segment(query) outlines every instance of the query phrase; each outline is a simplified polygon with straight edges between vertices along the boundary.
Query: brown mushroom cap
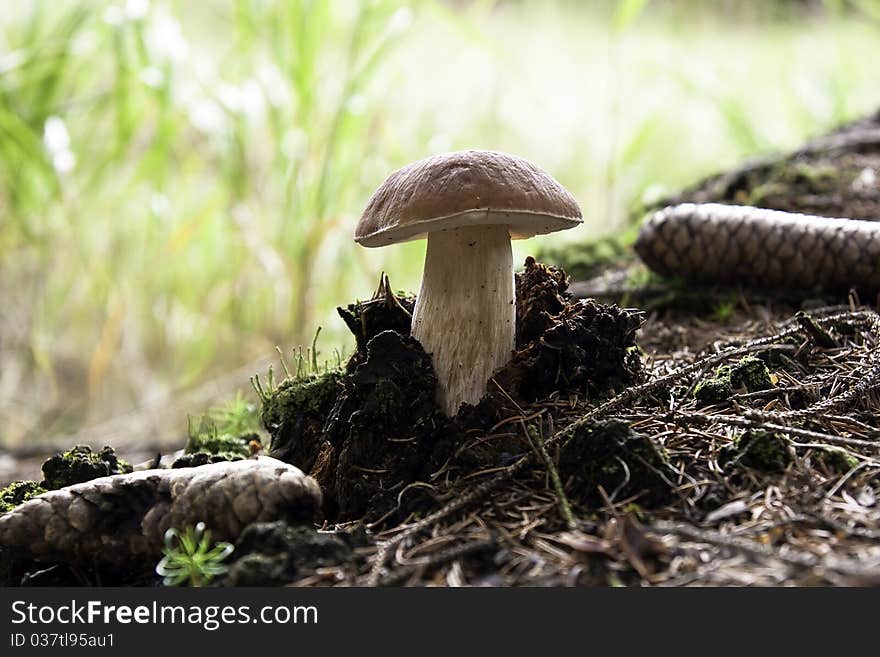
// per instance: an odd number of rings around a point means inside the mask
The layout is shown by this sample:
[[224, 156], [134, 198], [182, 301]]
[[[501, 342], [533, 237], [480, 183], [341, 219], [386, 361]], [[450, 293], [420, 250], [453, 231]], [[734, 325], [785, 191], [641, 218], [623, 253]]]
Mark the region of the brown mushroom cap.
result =
[[366, 247], [374, 247], [423, 238], [430, 232], [465, 227], [487, 225], [508, 225], [512, 239], [523, 239], [573, 227], [582, 222], [581, 211], [574, 197], [549, 174], [527, 160], [501, 152], [471, 150], [442, 154], [412, 163], [390, 174], [369, 200], [355, 232], [355, 241]]

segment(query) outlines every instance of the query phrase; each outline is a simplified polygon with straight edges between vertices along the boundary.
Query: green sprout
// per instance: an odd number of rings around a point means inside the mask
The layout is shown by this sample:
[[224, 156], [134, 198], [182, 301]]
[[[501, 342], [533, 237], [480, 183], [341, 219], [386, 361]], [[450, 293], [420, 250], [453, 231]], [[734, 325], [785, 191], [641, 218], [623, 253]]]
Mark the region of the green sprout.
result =
[[297, 382], [308, 383], [325, 375], [342, 369], [345, 352], [334, 348], [335, 366], [326, 359], [322, 362], [317, 358], [321, 352], [317, 348], [318, 337], [323, 329], [319, 326], [314, 335], [311, 347], [304, 350], [301, 346], [293, 350], [295, 368], [289, 367], [283, 351], [280, 347], [276, 346], [282, 371], [285, 377], [277, 382], [273, 366], [269, 365], [265, 387], [258, 374], [251, 376], [250, 381], [257, 395], [264, 404], [277, 391], [280, 384], [287, 382]]
[[214, 421], [219, 432], [239, 436], [243, 436], [258, 431], [260, 426], [259, 415], [259, 410], [255, 404], [244, 397], [240, 391], [236, 391], [236, 396], [221, 406], [210, 408], [207, 413], [207, 418]]
[[185, 583], [193, 587], [199, 587], [210, 582], [214, 577], [226, 573], [228, 567], [221, 562], [234, 550], [233, 545], [227, 542], [219, 542], [211, 547], [211, 534], [202, 521], [194, 527], [188, 527], [184, 533], [172, 527], [167, 530], [164, 537], [165, 545], [163, 552], [164, 556], [156, 566], [156, 573], [163, 577], [164, 586], [178, 586]]

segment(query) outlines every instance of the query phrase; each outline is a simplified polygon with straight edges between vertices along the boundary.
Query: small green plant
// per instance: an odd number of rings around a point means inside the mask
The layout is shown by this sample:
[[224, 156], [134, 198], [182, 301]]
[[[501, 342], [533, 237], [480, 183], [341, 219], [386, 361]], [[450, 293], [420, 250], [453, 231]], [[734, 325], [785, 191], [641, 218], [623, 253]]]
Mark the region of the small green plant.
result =
[[258, 439], [260, 428], [260, 415], [257, 405], [245, 399], [240, 392], [234, 397], [221, 406], [211, 408], [203, 415], [199, 417], [188, 416], [188, 439], [184, 450], [186, 454], [196, 454], [201, 453], [217, 456], [222, 456], [229, 460], [248, 457], [252, 452], [250, 444], [253, 439]]
[[222, 434], [228, 434], [239, 436], [257, 432], [260, 426], [259, 417], [259, 410], [256, 404], [245, 398], [239, 390], [234, 397], [219, 407], [208, 409], [207, 418], [215, 423], [218, 432]]
[[178, 586], [184, 584], [194, 587], [199, 587], [209, 583], [215, 577], [226, 573], [227, 567], [223, 562], [235, 548], [229, 542], [218, 542], [212, 546], [210, 532], [201, 521], [194, 527], [189, 527], [183, 532], [173, 528], [168, 529], [165, 534], [164, 556], [156, 566], [156, 573], [163, 577], [164, 586]]
[[184, 449], [185, 454], [193, 454], [201, 452], [214, 455], [227, 455], [231, 461], [236, 457], [241, 458], [247, 458], [250, 454], [247, 435], [234, 435], [230, 433], [220, 433], [216, 424], [207, 417], [203, 417], [194, 422], [192, 418], [188, 416], [188, 440]]
[[723, 301], [715, 305], [712, 312], [712, 318], [715, 320], [720, 322], [725, 321], [731, 318], [736, 307], [736, 303], [729, 301]]
[[253, 375], [250, 380], [255, 391], [264, 404], [277, 390], [280, 384], [287, 381], [307, 383], [323, 378], [324, 376], [342, 369], [345, 356], [345, 352], [334, 348], [334, 365], [324, 358], [323, 364], [317, 359], [320, 353], [316, 343], [323, 327], [319, 326], [314, 335], [311, 347], [304, 350], [301, 346], [293, 350], [294, 361], [296, 365], [294, 369], [289, 368], [282, 349], [276, 346], [284, 378], [280, 381], [276, 381], [273, 366], [269, 366], [265, 387], [258, 374]]

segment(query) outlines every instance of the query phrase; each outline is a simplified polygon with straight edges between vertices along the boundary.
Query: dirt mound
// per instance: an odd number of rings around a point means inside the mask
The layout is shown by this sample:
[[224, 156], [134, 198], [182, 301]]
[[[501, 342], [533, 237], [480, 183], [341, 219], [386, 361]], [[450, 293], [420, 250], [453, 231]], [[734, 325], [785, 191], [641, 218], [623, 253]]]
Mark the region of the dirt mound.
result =
[[318, 479], [325, 494], [325, 513], [330, 520], [398, 521], [413, 513], [424, 512], [435, 503], [424, 487], [412, 484], [429, 481], [443, 472], [459, 475], [505, 465], [530, 450], [528, 441], [515, 434], [471, 446], [469, 437], [520, 415], [523, 406], [543, 399], [572, 395], [599, 397], [643, 380], [643, 369], [634, 336], [642, 322], [641, 312], [568, 298], [565, 272], [528, 259], [517, 279], [517, 349], [508, 365], [491, 380], [486, 397], [476, 406], [463, 406], [455, 418], [446, 418], [435, 405], [437, 381], [429, 357], [409, 333], [414, 298], [393, 293], [384, 274], [374, 298], [339, 310], [355, 337], [359, 348], [341, 372], [285, 381], [265, 396], [263, 418], [272, 439], [270, 454], [302, 467]]

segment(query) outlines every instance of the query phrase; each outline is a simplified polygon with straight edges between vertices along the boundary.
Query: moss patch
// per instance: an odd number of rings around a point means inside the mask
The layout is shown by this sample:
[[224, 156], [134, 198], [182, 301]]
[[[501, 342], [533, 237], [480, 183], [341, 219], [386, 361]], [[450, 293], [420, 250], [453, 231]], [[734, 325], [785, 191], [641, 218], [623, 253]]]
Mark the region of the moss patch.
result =
[[541, 248], [537, 253], [537, 258], [543, 261], [556, 263], [577, 280], [585, 280], [599, 274], [605, 267], [633, 259], [631, 247], [635, 240], [636, 232], [635, 224], [622, 233], [587, 241], [578, 242]]
[[815, 451], [812, 456], [813, 461], [819, 464], [828, 472], [832, 474], [845, 474], [858, 465], [859, 461], [854, 457], [840, 449], [829, 447], [830, 448], [820, 449]]
[[789, 442], [779, 434], [760, 429], [747, 431], [737, 437], [732, 445], [723, 449], [719, 461], [724, 467], [741, 466], [767, 473], [779, 473], [784, 471], [792, 461], [792, 451]]
[[770, 389], [773, 385], [769, 370], [766, 365], [761, 359], [754, 356], [746, 356], [733, 365], [725, 365], [717, 368], [714, 376], [698, 383], [694, 389], [694, 397], [704, 403], [712, 404], [724, 402], [737, 391], [754, 392]]
[[263, 425], [272, 437], [269, 455], [297, 466], [307, 472], [312, 468], [324, 439], [323, 435], [324, 425], [332, 407], [340, 391], [340, 372], [330, 372], [284, 381], [266, 397], [261, 414]]
[[292, 414], [296, 414], [320, 412], [327, 404], [335, 399], [339, 392], [339, 374], [334, 371], [318, 375], [312, 375], [298, 379], [288, 379], [281, 383], [264, 405], [261, 415], [264, 426], [278, 427], [282, 422]]
[[730, 373], [730, 378], [731, 384], [734, 390], [744, 388], [748, 392], [755, 392], [770, 389], [773, 385], [769, 370], [765, 364], [761, 359], [754, 356], [746, 356], [731, 368]]
[[240, 425], [238, 415], [234, 422], [217, 425], [210, 412], [196, 421], [189, 419], [188, 439], [184, 449], [184, 454], [173, 462], [171, 468], [194, 467], [211, 463], [240, 460], [248, 457], [261, 447], [259, 436], [256, 432], [240, 433], [221, 432], [220, 427], [243, 430], [247, 425]]
[[717, 369], [714, 377], [706, 379], [697, 384], [694, 390], [694, 397], [704, 403], [709, 404], [713, 404], [722, 402], [726, 400], [734, 393], [730, 381], [729, 366], [724, 366]]
[[188, 454], [204, 453], [212, 455], [224, 455], [237, 456], [243, 458], [250, 455], [249, 442], [250, 436], [237, 436], [229, 434], [218, 434], [215, 429], [202, 432], [198, 432], [191, 434], [184, 450]]
[[245, 528], [236, 543], [232, 563], [223, 583], [228, 586], [274, 586], [283, 585], [314, 572], [318, 568], [335, 566], [349, 562], [354, 558], [353, 549], [368, 544], [368, 540], [364, 532], [317, 532], [312, 527], [292, 526], [280, 522], [254, 523]]
[[259, 432], [259, 414], [256, 406], [245, 400], [240, 394], [222, 406], [212, 408], [199, 418], [189, 418], [188, 439], [184, 449], [184, 455], [175, 460], [171, 468], [190, 467], [225, 461], [241, 460], [263, 449]]
[[48, 490], [53, 490], [105, 476], [128, 473], [132, 472], [132, 466], [126, 461], [116, 456], [114, 449], [109, 446], [105, 446], [98, 452], [94, 454], [89, 446], [77, 445], [66, 452], [53, 456], [43, 464], [42, 471], [44, 479], [40, 486]]
[[228, 461], [232, 461], [243, 460], [245, 457], [235, 453], [225, 452], [214, 454], [199, 451], [194, 453], [186, 453], [177, 458], [172, 464], [170, 468], [197, 467], [203, 465]]
[[9, 511], [30, 499], [48, 491], [37, 482], [24, 480], [26, 481], [15, 481], [0, 491], [0, 514]]
[[671, 497], [671, 487], [662, 474], [668, 467], [668, 458], [663, 450], [646, 437], [633, 431], [627, 423], [615, 419], [587, 424], [576, 431], [572, 438], [561, 450], [559, 470], [573, 501], [579, 501], [587, 505], [596, 507], [604, 505], [604, 500], [599, 491], [600, 485], [608, 495], [619, 501], [637, 494], [639, 506], [648, 508], [664, 505]]

